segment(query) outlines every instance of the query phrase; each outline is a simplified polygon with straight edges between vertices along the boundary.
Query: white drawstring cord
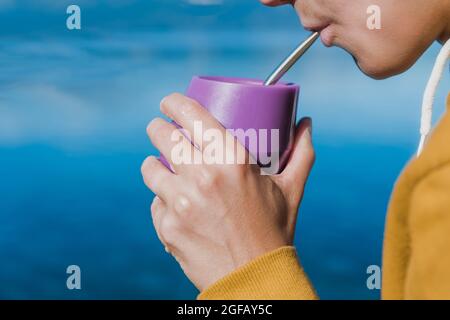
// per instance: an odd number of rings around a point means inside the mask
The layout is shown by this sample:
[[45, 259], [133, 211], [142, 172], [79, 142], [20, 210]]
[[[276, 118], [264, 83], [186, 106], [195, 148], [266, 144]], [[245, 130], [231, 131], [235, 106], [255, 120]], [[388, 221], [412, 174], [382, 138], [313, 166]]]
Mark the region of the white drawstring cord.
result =
[[447, 60], [450, 58], [450, 39], [444, 45], [439, 54], [436, 61], [429, 80], [426, 87], [423, 98], [422, 110], [421, 119], [421, 126], [420, 131], [421, 137], [417, 153], [417, 157], [421, 154], [432, 126], [432, 116], [434, 101], [437, 89], [440, 81], [443, 75]]

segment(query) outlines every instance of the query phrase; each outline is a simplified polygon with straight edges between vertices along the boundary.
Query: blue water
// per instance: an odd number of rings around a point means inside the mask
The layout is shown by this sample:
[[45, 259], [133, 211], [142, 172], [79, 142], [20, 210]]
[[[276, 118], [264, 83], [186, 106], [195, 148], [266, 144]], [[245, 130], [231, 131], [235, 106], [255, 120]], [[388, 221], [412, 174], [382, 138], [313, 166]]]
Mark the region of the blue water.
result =
[[[83, 298], [169, 298], [184, 299], [194, 298], [197, 292], [185, 277], [174, 260], [164, 252], [153, 230], [149, 210], [153, 195], [142, 184], [139, 165], [146, 156], [157, 152], [146, 139], [145, 128], [149, 120], [159, 114], [158, 107], [161, 97], [173, 91], [184, 91], [192, 74], [240, 76], [263, 78], [282, 57], [305, 35], [289, 8], [273, 9], [263, 8], [256, 2], [225, 1], [222, 6], [199, 7], [173, 1], [136, 1], [81, 3], [85, 24], [83, 31], [71, 32], [65, 30], [65, 2], [52, 5], [50, 1], [14, 2], [0, 7], [0, 211], [0, 298], [64, 299]], [[386, 208], [395, 179], [415, 150], [421, 96], [438, 47], [431, 48], [414, 68], [404, 75], [381, 82], [368, 79], [359, 73], [350, 57], [339, 49], [325, 49], [318, 43], [286, 78], [301, 85], [299, 116], [313, 116], [317, 159], [301, 208], [296, 240], [302, 262], [322, 298], [376, 299], [380, 293], [366, 288], [366, 266], [381, 263], [382, 240]], [[69, 291], [66, 287], [66, 266], [78, 264], [82, 271], [82, 291]], [[442, 106], [449, 82], [447, 77], [437, 98]], [[23, 18], [34, 23], [34, 28], [25, 27]], [[264, 22], [271, 18], [275, 26], [269, 29]]]

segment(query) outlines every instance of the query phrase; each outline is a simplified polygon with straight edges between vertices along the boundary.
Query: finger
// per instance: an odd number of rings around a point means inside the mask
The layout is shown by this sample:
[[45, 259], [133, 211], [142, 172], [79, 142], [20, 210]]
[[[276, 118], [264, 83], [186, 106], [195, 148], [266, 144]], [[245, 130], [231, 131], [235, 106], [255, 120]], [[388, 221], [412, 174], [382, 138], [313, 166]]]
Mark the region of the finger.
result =
[[169, 201], [174, 193], [174, 187], [177, 183], [174, 178], [177, 177], [168, 170], [156, 157], [152, 156], [146, 158], [142, 165], [141, 170], [144, 182], [149, 189], [153, 191], [156, 195], [165, 201]]
[[302, 194], [304, 186], [306, 182], [315, 160], [315, 154], [312, 142], [312, 122], [311, 118], [303, 118], [299, 123], [297, 127], [294, 143], [293, 150], [288, 161], [287, 165], [281, 174], [275, 177], [275, 181], [278, 183], [285, 193], [294, 197], [294, 201], [299, 201]]
[[169, 163], [174, 171], [179, 174], [185, 170], [185, 165], [194, 163], [196, 158], [196, 157], [201, 159], [201, 153], [195, 148], [176, 126], [160, 118], [154, 118], [147, 127], [147, 134], [154, 145], [161, 153]]
[[167, 215], [167, 207], [163, 201], [157, 196], [155, 196], [152, 203], [151, 207], [151, 211], [152, 221], [156, 231], [158, 238], [164, 247], [164, 249], [167, 253], [171, 254], [171, 251], [168, 244], [167, 244], [160, 231], [161, 230], [162, 220], [163, 220], [165, 215]]
[[163, 215], [166, 210], [166, 207], [163, 201], [157, 196], [155, 196], [152, 203], [151, 208], [151, 215], [153, 224], [155, 228], [155, 230], [159, 239], [166, 248], [166, 245], [163, 240], [159, 231]]
[[178, 93], [174, 93], [163, 99], [161, 103], [161, 110], [164, 114], [172, 119], [183, 128], [188, 131], [194, 143], [199, 149], [203, 151], [205, 146], [204, 147], [203, 134], [195, 134], [196, 131], [205, 132], [209, 130], [218, 130], [223, 138], [224, 140], [224, 144], [225, 152], [230, 152], [235, 153], [235, 144], [241, 153], [245, 153], [245, 148], [239, 143], [235, 143], [232, 145], [225, 142], [230, 141], [234, 142], [235, 138], [223, 127], [221, 123], [217, 120], [204, 108], [196, 101]]

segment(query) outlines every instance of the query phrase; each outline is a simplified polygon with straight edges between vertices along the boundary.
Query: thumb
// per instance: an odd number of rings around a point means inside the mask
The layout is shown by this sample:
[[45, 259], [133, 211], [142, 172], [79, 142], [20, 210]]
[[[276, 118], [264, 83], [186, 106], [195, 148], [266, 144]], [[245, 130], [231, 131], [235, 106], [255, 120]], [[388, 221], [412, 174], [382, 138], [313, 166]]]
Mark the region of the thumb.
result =
[[308, 117], [302, 119], [297, 125], [293, 148], [287, 164], [282, 173], [275, 178], [275, 182], [279, 185], [286, 197], [288, 197], [290, 201], [294, 201], [296, 206], [301, 199], [306, 182], [315, 160], [315, 154], [312, 142], [312, 119]]

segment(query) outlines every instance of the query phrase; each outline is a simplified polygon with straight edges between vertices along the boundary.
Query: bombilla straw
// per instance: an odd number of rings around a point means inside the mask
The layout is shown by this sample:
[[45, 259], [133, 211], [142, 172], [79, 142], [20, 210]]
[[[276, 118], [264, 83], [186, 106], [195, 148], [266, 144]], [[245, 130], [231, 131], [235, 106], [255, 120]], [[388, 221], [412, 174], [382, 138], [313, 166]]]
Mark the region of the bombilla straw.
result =
[[265, 81], [263, 85], [268, 86], [276, 84], [283, 76], [298, 60], [312, 45], [319, 37], [319, 32], [314, 32], [289, 55], [272, 73]]

